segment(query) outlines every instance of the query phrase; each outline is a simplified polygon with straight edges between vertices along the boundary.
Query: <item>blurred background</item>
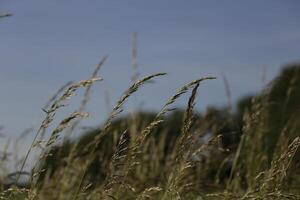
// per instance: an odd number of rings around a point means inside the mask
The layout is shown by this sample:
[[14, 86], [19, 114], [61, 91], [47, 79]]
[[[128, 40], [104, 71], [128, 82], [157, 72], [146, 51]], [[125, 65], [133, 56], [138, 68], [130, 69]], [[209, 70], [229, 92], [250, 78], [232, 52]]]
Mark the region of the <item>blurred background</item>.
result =
[[[257, 93], [273, 79], [284, 65], [299, 61], [300, 43], [300, 2], [296, 0], [239, 1], [235, 0], [224, 1], [206, 0], [198, 0], [182, 1], [178, 0], [166, 1], [159, 0], [143, 1], [76, 0], [62, 1], [29, 0], [25, 1], [9, 0], [0, 0], [0, 14], [13, 13], [11, 17], [0, 20], [0, 125], [4, 126], [0, 133], [13, 137], [18, 136], [24, 129], [38, 126], [45, 115], [41, 109], [50, 97], [61, 86], [71, 80], [78, 81], [88, 78], [97, 64], [105, 55], [110, 55], [99, 74], [105, 80], [93, 86], [93, 95], [87, 109], [91, 116], [86, 125], [99, 125], [105, 118], [109, 109], [129, 86], [133, 75], [137, 73], [142, 76], [157, 72], [167, 72], [168, 76], [157, 79], [155, 84], [149, 84], [140, 90], [136, 96], [127, 105], [128, 109], [158, 110], [168, 97], [173, 94], [179, 86], [193, 79], [209, 75], [217, 76], [218, 80], [206, 82], [201, 86], [197, 108], [203, 110], [210, 105], [222, 106], [228, 103], [224, 86], [224, 76], [228, 82], [233, 103], [245, 95]], [[133, 33], [137, 33], [136, 41], [137, 57], [137, 70], [132, 68], [132, 47]], [[67, 109], [71, 112], [79, 106], [75, 99]], [[177, 106], [185, 105], [186, 100], [181, 100]]]

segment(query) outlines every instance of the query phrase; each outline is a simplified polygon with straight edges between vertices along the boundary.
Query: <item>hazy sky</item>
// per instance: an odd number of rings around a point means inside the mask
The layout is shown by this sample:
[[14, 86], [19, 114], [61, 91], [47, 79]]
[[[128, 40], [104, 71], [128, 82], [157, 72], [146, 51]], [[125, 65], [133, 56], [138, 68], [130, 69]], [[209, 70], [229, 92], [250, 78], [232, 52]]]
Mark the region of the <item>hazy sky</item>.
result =
[[[129, 85], [132, 74], [131, 61], [131, 32], [138, 32], [138, 60], [139, 70], [143, 76], [155, 72], [167, 72], [168, 76], [158, 79], [155, 83], [145, 86], [134, 99], [135, 104], [142, 104], [145, 109], [159, 109], [165, 100], [181, 85], [195, 78], [210, 75], [219, 76], [218, 80], [204, 83], [200, 88], [198, 107], [203, 110], [207, 105], [220, 105], [227, 104], [221, 75], [225, 74], [229, 82], [234, 100], [246, 94], [259, 91], [262, 87], [263, 68], [267, 68], [267, 82], [276, 76], [282, 65], [300, 60], [300, 0], [253, 0], [249, 1], [181, 0], [135, 0], [25, 0], [0, 0], [0, 14], [10, 12], [14, 14], [12, 17], [0, 20], [0, 124], [6, 125], [6, 132], [17, 133], [23, 129], [40, 123], [43, 115], [41, 108], [50, 96], [62, 85], [71, 79], [77, 81], [87, 78], [95, 66], [104, 55], [108, 54], [109, 58], [99, 74], [105, 81], [97, 84], [93, 91], [92, 101], [88, 109], [92, 114], [93, 124], [101, 123], [107, 113], [104, 98], [108, 90], [112, 104]], [[68, 112], [76, 108], [72, 103]], [[186, 97], [179, 104], [185, 103]]]

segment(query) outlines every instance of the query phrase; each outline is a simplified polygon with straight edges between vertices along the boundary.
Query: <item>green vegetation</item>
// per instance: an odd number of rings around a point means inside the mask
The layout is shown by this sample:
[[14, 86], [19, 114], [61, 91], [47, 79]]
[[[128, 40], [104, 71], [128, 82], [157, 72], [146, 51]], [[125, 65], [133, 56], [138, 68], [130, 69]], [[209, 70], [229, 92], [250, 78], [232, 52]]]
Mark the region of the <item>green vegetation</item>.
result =
[[[259, 95], [246, 97], [238, 102], [234, 112], [227, 108], [208, 108], [204, 114], [194, 110], [198, 90], [213, 81], [214, 77], [207, 77], [192, 81], [180, 88], [172, 95], [158, 113], [136, 112], [120, 117], [123, 106], [133, 94], [145, 84], [166, 74], [160, 73], [151, 75], [138, 80], [123, 94], [102, 126], [88, 131], [79, 138], [73, 140], [71, 135], [76, 130], [81, 119], [89, 116], [84, 111], [88, 101], [92, 84], [102, 80], [97, 75], [104, 59], [97, 67], [89, 79], [76, 83], [69, 83], [64, 86], [50, 100], [44, 109], [46, 116], [37, 132], [26, 158], [21, 162], [20, 171], [23, 173], [28, 156], [34, 149], [39, 149], [42, 154], [29, 174], [30, 179], [21, 186], [22, 173], [16, 172], [14, 182], [6, 183], [7, 174], [1, 172], [1, 199], [43, 199], [47, 200], [112, 199], [160, 199], [164, 200], [175, 199], [189, 199], [193, 200], [208, 199], [300, 199], [300, 154], [297, 150], [300, 144], [300, 64], [285, 67], [281, 74]], [[80, 88], [85, 90], [80, 108], [60, 122], [51, 132], [50, 138], [46, 138], [47, 129], [52, 125], [56, 112], [62, 110], [68, 101]], [[174, 110], [172, 104], [186, 93], [190, 93], [185, 110]]]

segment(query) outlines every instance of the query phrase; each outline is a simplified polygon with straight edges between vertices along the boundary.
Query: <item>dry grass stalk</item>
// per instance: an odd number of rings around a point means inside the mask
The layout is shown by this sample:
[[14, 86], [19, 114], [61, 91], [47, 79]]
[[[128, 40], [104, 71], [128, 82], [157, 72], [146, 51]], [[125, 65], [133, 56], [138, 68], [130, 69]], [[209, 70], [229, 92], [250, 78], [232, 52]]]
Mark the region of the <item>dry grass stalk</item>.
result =
[[[22, 172], [25, 166], [27, 160], [31, 151], [35, 145], [38, 137], [49, 125], [53, 120], [57, 110], [62, 107], [65, 106], [64, 104], [70, 97], [74, 95], [74, 94], [78, 89], [82, 87], [86, 87], [94, 83], [94, 82], [102, 80], [101, 78], [92, 78], [85, 80], [81, 81], [78, 83], [73, 84], [68, 87], [61, 97], [54, 101], [52, 105], [50, 107], [46, 112], [46, 116], [41, 125], [36, 133], [30, 146], [28, 151], [27, 152], [23, 162], [20, 169], [20, 172]], [[20, 173], [17, 178], [17, 182], [18, 181], [20, 177]], [[37, 142], [40, 143], [40, 141]]]
[[287, 170], [288, 170], [300, 144], [300, 137], [296, 137], [293, 141], [288, 147], [284, 153], [276, 160], [272, 162], [271, 167], [266, 173], [266, 177], [262, 186], [261, 187], [261, 192], [266, 193], [271, 193], [275, 192], [280, 191], [283, 180], [286, 176]]
[[169, 98], [167, 102], [163, 107], [159, 113], [157, 114], [157, 118], [158, 118], [163, 115], [167, 112], [168, 112], [168, 107], [175, 102], [175, 100], [179, 98], [182, 95], [187, 92], [190, 88], [199, 83], [203, 81], [208, 80], [216, 79], [216, 77], [205, 77], [203, 78], [197, 79], [185, 85], [177, 91], [175, 95]]
[[74, 81], [70, 81], [68, 82], [59, 88], [49, 99], [45, 105], [43, 109], [46, 113], [47, 111], [47, 110], [49, 107], [53, 102], [54, 101], [57, 99], [60, 94], [66, 90], [66, 88], [67, 88], [74, 83], [72, 82]]
[[[83, 112], [89, 100], [91, 91], [91, 86], [93, 85], [88, 85], [90, 86], [87, 86], [85, 90], [84, 97], [81, 102], [79, 109], [79, 112]], [[105, 56], [99, 63], [96, 67], [90, 78], [93, 79], [91, 78], [95, 78], [99, 75], [98, 74], [99, 71], [106, 61], [108, 57], [109, 56]]]
[[[46, 113], [51, 113], [55, 112], [58, 108], [65, 106], [64, 102], [74, 95], [76, 90], [77, 90], [82, 87], [88, 87], [92, 84], [97, 81], [101, 81], [102, 80], [101, 78], [93, 77], [92, 78], [85, 80], [78, 82], [80, 83], [73, 84], [70, 86], [68, 88], [65, 92], [59, 99], [55, 100], [53, 104], [51, 106], [49, 110], [46, 110]], [[47, 124], [43, 125], [46, 126]]]
[[[85, 90], [84, 95], [79, 107], [78, 112], [82, 112], [84, 111], [87, 104], [89, 100], [91, 92], [92, 86], [93, 85], [90, 85], [85, 88]], [[107, 54], [98, 64], [94, 70], [90, 78], [96, 78], [98, 75], [98, 73], [106, 61], [108, 57]], [[76, 120], [78, 121], [74, 122], [70, 128], [69, 133], [68, 132], [67, 137], [70, 137], [73, 132], [80, 122], [80, 120]]]
[[[88, 85], [85, 89], [84, 93], [83, 98], [81, 101], [78, 111], [80, 113], [84, 113], [85, 108], [89, 100], [91, 92], [92, 86], [93, 85]], [[64, 142], [71, 137], [72, 134], [80, 122], [80, 120], [83, 118], [81, 117], [77, 118], [76, 118], [64, 136]], [[91, 75], [90, 79], [96, 78], [97, 77], [100, 70], [106, 61], [108, 57], [107, 55], [105, 56], [104, 56], [102, 60], [98, 63], [93, 72]], [[67, 159], [66, 163], [69, 165], [74, 162], [75, 162], [75, 155], [78, 143], [75, 143], [75, 145], [73, 145], [71, 151], [70, 149], [70, 154]], [[62, 177], [62, 181], [70, 181], [68, 180], [68, 172], [65, 170], [70, 170], [69, 167], [65, 167], [63, 170], [64, 172]], [[62, 154], [62, 151], [60, 151], [64, 148], [61, 148], [58, 154], [59, 158]], [[62, 187], [58, 188], [59, 191], [64, 190], [64, 189], [63, 185]]]
[[191, 148], [193, 145], [193, 141], [191, 141], [192, 136], [191, 134], [191, 130], [193, 123], [193, 109], [195, 105], [195, 101], [197, 92], [200, 82], [197, 82], [194, 87], [192, 91], [191, 95], [188, 101], [188, 105], [185, 114], [183, 122], [182, 134], [177, 143], [175, 147], [175, 166], [173, 170], [170, 174], [165, 191], [164, 195], [161, 199], [180, 199], [182, 187], [181, 188], [180, 183], [185, 174], [187, 169], [188, 169], [192, 166], [190, 161], [188, 159], [190, 155]]
[[134, 73], [132, 77], [132, 82], [136, 82], [137, 78], [138, 80], [139, 75], [140, 75], [138, 71], [137, 58], [137, 34], [135, 31], [132, 35], [132, 47], [131, 58], [131, 62]]
[[48, 147], [54, 143], [55, 143], [58, 137], [60, 132], [61, 132], [69, 126], [71, 122], [79, 118], [85, 118], [89, 116], [89, 114], [84, 112], [74, 112], [68, 117], [61, 121], [59, 125], [55, 128], [51, 135], [51, 136], [48, 141], [46, 145], [46, 147]]
[[[69, 81], [57, 90], [56, 93], [55, 93], [50, 97], [48, 101], [42, 109], [44, 112], [48, 114], [48, 111], [47, 111], [52, 104], [58, 97], [61, 93], [65, 91], [67, 88], [73, 84], [73, 81]], [[40, 134], [38, 135], [40, 135], [39, 140], [40, 141], [36, 143], [37, 147], [39, 145], [38, 143], [44, 139], [46, 132], [46, 128], [42, 129]]]
[[182, 134], [181, 135], [175, 148], [177, 153], [176, 156], [176, 162], [177, 162], [182, 159], [185, 153], [189, 154], [189, 150], [191, 145], [193, 145], [191, 130], [192, 127], [194, 122], [193, 110], [194, 110], [196, 96], [198, 88], [200, 84], [201, 83], [197, 83], [194, 88], [193, 87], [192, 93], [189, 99], [183, 122]]
[[155, 199], [151, 196], [153, 196], [153, 194], [157, 193], [163, 190], [161, 189], [163, 188], [157, 187], [151, 187], [146, 189], [135, 199], [138, 200], [142, 200], [151, 199]]
[[114, 118], [123, 111], [122, 108], [123, 105], [128, 98], [134, 93], [143, 85], [147, 82], [156, 77], [166, 75], [166, 73], [158, 73], [151, 75], [143, 78], [131, 85], [130, 87], [117, 102], [105, 123], [103, 130], [97, 135], [95, 139], [93, 145], [95, 150], [97, 148], [102, 138], [107, 132], [109, 129]]
[[90, 163], [94, 158], [94, 154], [100, 143], [102, 138], [106, 135], [111, 125], [113, 120], [116, 116], [122, 112], [122, 107], [123, 105], [129, 97], [133, 94], [143, 85], [154, 78], [157, 77], [162, 76], [167, 74], [165, 73], [157, 73], [145, 77], [139, 80], [132, 84], [129, 88], [117, 102], [115, 106], [113, 107], [112, 111], [109, 116], [104, 125], [104, 127], [96, 136], [92, 143], [89, 145], [87, 147], [84, 151], [89, 151], [91, 156], [85, 165], [85, 169], [80, 179], [80, 182], [75, 194], [74, 199], [77, 199], [80, 189], [81, 188], [86, 174], [86, 170]]
[[110, 195], [112, 195], [112, 189], [115, 184], [121, 184], [120, 179], [122, 177], [121, 170], [123, 166], [124, 168], [125, 160], [126, 160], [128, 155], [126, 154], [128, 150], [129, 138], [128, 132], [129, 131], [125, 130], [120, 137], [119, 141], [116, 148], [115, 152], [112, 157], [111, 160], [109, 173], [106, 178], [104, 185], [104, 189], [107, 196]]

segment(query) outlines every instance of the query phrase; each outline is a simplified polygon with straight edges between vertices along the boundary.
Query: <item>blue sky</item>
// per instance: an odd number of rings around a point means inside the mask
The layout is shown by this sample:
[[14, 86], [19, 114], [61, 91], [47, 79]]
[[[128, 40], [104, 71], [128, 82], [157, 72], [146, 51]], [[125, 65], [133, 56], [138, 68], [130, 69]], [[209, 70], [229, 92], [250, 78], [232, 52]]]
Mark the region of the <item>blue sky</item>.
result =
[[[225, 74], [229, 82], [234, 102], [245, 94], [258, 92], [263, 86], [261, 79], [264, 67], [267, 69], [267, 82], [274, 78], [284, 64], [299, 61], [300, 43], [300, 2], [296, 0], [264, 0], [239, 1], [191, 0], [187, 1], [177, 0], [143, 0], [88, 0], [84, 1], [80, 0], [0, 0], [0, 13], [12, 12], [14, 16], [0, 20], [0, 92], [1, 96], [0, 113], [0, 124], [5, 125], [7, 133], [16, 134], [25, 128], [39, 125], [43, 116], [41, 108], [50, 96], [62, 85], [71, 79], [77, 81], [87, 78], [95, 66], [104, 55], [108, 54], [109, 58], [99, 75], [105, 80], [96, 85], [88, 110], [92, 115], [91, 124], [98, 124], [103, 121], [107, 113], [104, 96], [108, 90], [112, 105], [129, 85], [133, 72], [131, 66], [131, 32], [138, 32], [138, 62], [139, 70], [142, 75], [158, 72], [167, 72], [168, 76], [158, 79], [155, 84], [151, 84], [142, 89], [129, 105], [140, 104], [146, 109], [159, 109], [165, 100], [181, 85], [193, 79], [208, 75], [218, 76], [219, 80], [206, 82], [200, 89], [197, 107], [202, 110], [209, 105], [226, 105], [226, 98], [221, 75]], [[76, 103], [70, 105], [66, 113], [76, 109]], [[183, 105], [186, 99], [182, 98], [178, 105]]]

